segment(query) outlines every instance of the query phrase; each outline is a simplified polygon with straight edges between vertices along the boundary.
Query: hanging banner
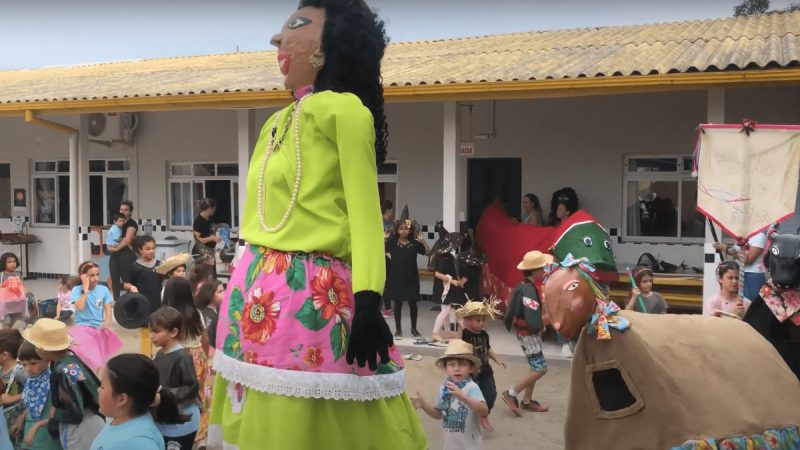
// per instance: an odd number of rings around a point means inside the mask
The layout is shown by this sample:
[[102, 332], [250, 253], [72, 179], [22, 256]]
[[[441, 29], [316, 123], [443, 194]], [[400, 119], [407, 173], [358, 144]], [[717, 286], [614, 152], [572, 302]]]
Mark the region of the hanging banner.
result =
[[786, 125], [763, 125], [745, 120], [744, 124], [726, 125], [701, 124], [695, 155], [695, 168], [698, 178], [698, 210], [719, 225], [730, 235], [740, 240], [746, 239], [764, 230], [772, 224], [789, 217], [794, 213], [800, 170], [800, 126]]

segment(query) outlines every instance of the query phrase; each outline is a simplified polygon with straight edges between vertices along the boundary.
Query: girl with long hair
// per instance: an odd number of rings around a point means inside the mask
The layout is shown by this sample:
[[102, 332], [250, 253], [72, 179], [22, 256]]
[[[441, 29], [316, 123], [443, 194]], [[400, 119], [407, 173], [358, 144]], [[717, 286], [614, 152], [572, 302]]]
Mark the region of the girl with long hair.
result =
[[211, 386], [212, 381], [209, 374], [208, 355], [208, 336], [205, 329], [203, 319], [194, 302], [194, 297], [188, 280], [180, 278], [171, 278], [165, 283], [164, 294], [164, 305], [172, 307], [180, 313], [182, 318], [182, 323], [178, 337], [180, 343], [186, 350], [192, 358], [196, 376], [200, 386], [199, 396], [201, 412], [200, 423], [196, 438], [197, 442], [202, 442], [207, 436]]

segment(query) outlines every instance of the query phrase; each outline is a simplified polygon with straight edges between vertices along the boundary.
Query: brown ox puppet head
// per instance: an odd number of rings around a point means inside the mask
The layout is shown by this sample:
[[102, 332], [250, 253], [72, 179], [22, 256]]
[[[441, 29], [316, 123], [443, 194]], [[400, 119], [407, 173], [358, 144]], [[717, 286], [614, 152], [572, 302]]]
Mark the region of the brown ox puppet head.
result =
[[572, 267], [568, 268], [558, 268], [548, 276], [543, 287], [544, 308], [554, 328], [566, 339], [570, 340], [576, 337], [581, 330], [591, 319], [592, 314], [596, 309], [596, 296], [590, 282], [581, 274], [579, 269]]

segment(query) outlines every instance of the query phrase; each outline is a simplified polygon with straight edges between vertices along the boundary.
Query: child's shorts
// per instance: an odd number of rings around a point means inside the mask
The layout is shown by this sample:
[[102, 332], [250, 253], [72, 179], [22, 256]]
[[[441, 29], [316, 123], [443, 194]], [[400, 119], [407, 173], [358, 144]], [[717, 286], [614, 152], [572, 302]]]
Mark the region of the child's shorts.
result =
[[541, 334], [534, 334], [526, 336], [517, 335], [517, 338], [532, 370], [536, 372], [544, 372], [547, 368], [547, 364], [542, 351], [542, 341]]

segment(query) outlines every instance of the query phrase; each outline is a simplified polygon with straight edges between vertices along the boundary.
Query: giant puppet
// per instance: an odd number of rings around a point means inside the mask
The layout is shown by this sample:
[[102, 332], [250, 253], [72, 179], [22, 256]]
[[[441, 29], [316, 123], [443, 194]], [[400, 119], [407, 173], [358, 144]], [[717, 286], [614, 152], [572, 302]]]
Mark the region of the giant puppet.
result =
[[479, 247], [486, 256], [487, 260], [483, 276], [483, 291], [508, 301], [510, 290], [522, 281], [522, 274], [516, 267], [527, 252], [535, 250], [551, 254], [561, 261], [570, 253], [575, 257], [584, 257], [596, 268], [598, 277], [606, 283], [615, 280], [617, 275], [611, 240], [608, 233], [591, 214], [583, 210], [578, 210], [563, 220], [559, 226], [536, 226], [519, 223], [508, 216], [499, 201], [489, 205], [482, 214], [476, 230], [476, 239]]
[[376, 165], [383, 161], [388, 146], [379, 66], [387, 41], [382, 23], [363, 0], [303, 0], [271, 43], [277, 47], [277, 63], [294, 101], [270, 117], [263, 126], [251, 158], [241, 235], [248, 245], [231, 278], [220, 310], [215, 361], [216, 376], [209, 436], [211, 446], [245, 449], [426, 449], [428, 445], [417, 416], [405, 392], [403, 359], [393, 345], [392, 335], [379, 310], [385, 275], [383, 227], [379, 202]]
[[544, 306], [554, 328], [568, 339], [579, 337], [572, 361], [570, 389], [565, 430], [565, 449], [578, 450], [655, 449], [659, 450], [800, 449], [800, 387], [797, 379], [771, 345], [747, 324], [737, 320], [695, 315], [656, 315], [621, 310], [605, 296], [602, 287], [594, 278], [594, 268], [584, 260], [569, 256], [547, 276], [544, 286]]

